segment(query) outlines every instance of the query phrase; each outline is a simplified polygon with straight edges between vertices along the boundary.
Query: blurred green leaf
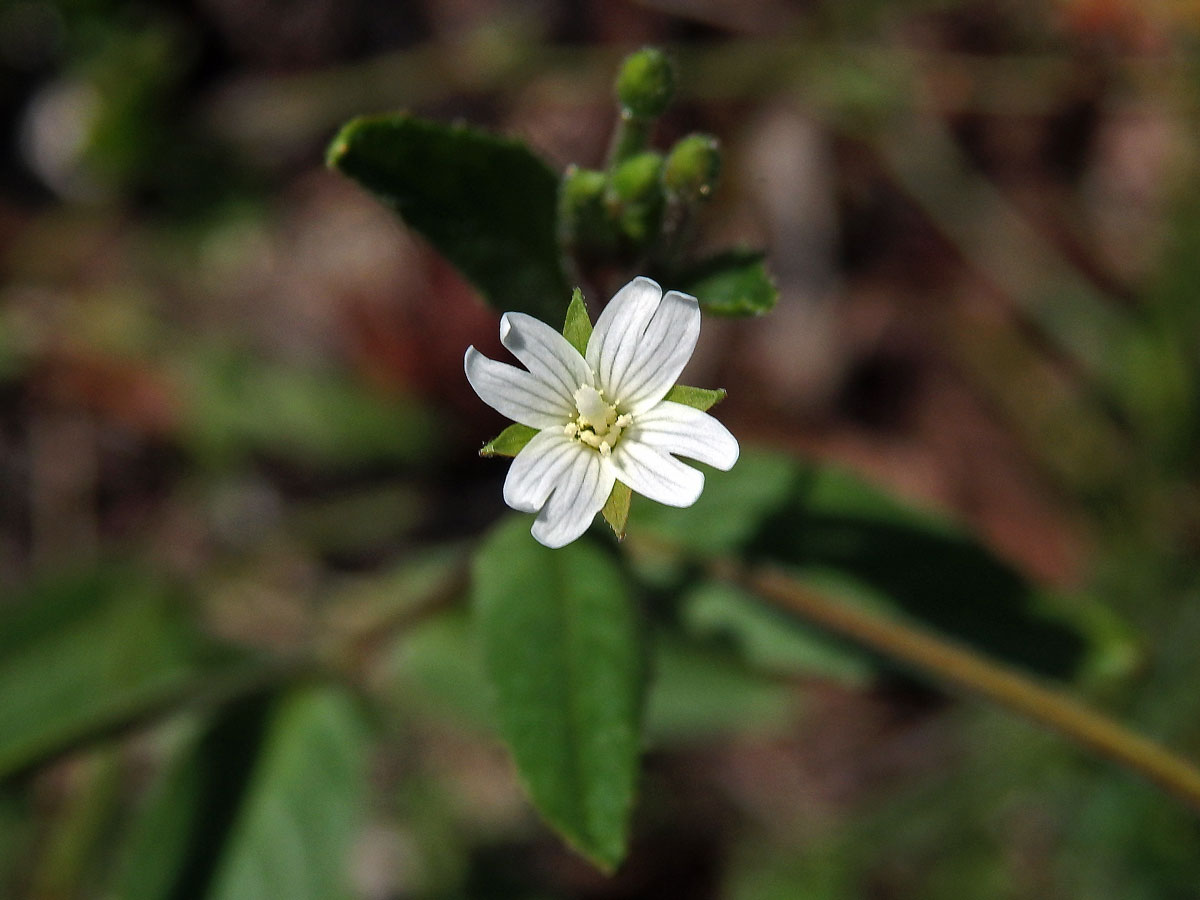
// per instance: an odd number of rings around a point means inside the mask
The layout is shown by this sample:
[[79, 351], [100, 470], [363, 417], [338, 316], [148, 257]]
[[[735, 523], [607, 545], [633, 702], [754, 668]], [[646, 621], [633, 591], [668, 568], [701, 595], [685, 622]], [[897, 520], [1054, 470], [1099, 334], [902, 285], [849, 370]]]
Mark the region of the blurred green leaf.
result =
[[526, 518], [508, 519], [488, 536], [474, 562], [474, 592], [487, 672], [496, 692], [500, 725], [522, 779], [539, 811], [578, 850], [606, 871], [615, 867], [625, 854], [638, 767], [639, 736], [645, 668], [637, 613], [617, 565], [597, 548], [581, 540], [555, 551], [541, 546], [530, 536]]
[[239, 352], [220, 351], [198, 354], [182, 361], [178, 373], [184, 386], [183, 425], [185, 439], [202, 456], [220, 461], [235, 459], [247, 453], [261, 453], [309, 465], [344, 466], [384, 462], [406, 463], [427, 457], [435, 443], [435, 424], [429, 413], [407, 398], [384, 394], [342, 372], [294, 368], [273, 364]]
[[463, 273], [498, 311], [523, 311], [549, 322], [561, 321], [571, 292], [562, 270], [556, 233], [558, 179], [546, 164], [521, 143], [460, 126], [449, 126], [401, 114], [357, 119], [346, 125], [328, 148], [328, 165], [357, 181], [394, 209]]
[[646, 727], [647, 741], [654, 745], [708, 740], [720, 735], [783, 735], [793, 730], [800, 708], [800, 693], [793, 688], [750, 671], [730, 654], [684, 640], [669, 633], [663, 633], [654, 642], [653, 682], [647, 700]]
[[300, 688], [280, 699], [267, 724], [263, 744], [207, 896], [208, 900], [249, 900], [286, 897], [290, 900], [328, 900], [350, 896], [350, 851], [362, 819], [368, 789], [366, 759], [368, 733], [355, 700], [340, 689], [332, 687]]
[[854, 646], [790, 619], [734, 586], [715, 582], [701, 582], [681, 601], [683, 622], [690, 632], [703, 638], [726, 637], [732, 642], [748, 665], [757, 670], [793, 676], [807, 676], [827, 678], [853, 685], [862, 685], [874, 675], [874, 665], [869, 656]]
[[486, 458], [497, 456], [515, 457], [538, 432], [535, 428], [518, 423], [514, 423], [503, 430], [501, 434], [484, 445], [479, 452], [480, 456]]
[[153, 713], [250, 664], [247, 657], [205, 637], [174, 591], [148, 573], [130, 568], [117, 568], [37, 585], [22, 599], [0, 613], [0, 778], [69, 748], [76, 742]]
[[671, 280], [676, 289], [695, 296], [706, 311], [715, 314], [733, 316], [761, 315], [772, 310], [778, 299], [778, 291], [766, 269], [761, 252], [740, 249], [723, 252], [699, 263], [693, 268], [677, 275]]
[[683, 511], [655, 504], [638, 504], [629, 522], [634, 535], [643, 529], [699, 555], [736, 553], [784, 564], [800, 579], [852, 602], [916, 620], [1007, 660], [1054, 677], [1070, 677], [1094, 662], [1096, 652], [1115, 653], [1111, 626], [1100, 635], [1086, 606], [1072, 606], [1030, 585], [1016, 571], [944, 517], [912, 507], [839, 467], [803, 465], [783, 457], [747, 452], [729, 474], [707, 470], [706, 490], [694, 507]]
[[124, 848], [110, 895], [125, 900], [212, 900], [270, 898], [349, 898], [349, 855], [366, 797], [367, 732], [353, 698], [334, 687], [303, 687], [279, 697], [258, 694], [227, 705], [203, 731], [187, 741], [144, 800]]
[[674, 385], [666, 395], [664, 399], [706, 411], [727, 397], [727, 392], [723, 389], [706, 389], [681, 385]]

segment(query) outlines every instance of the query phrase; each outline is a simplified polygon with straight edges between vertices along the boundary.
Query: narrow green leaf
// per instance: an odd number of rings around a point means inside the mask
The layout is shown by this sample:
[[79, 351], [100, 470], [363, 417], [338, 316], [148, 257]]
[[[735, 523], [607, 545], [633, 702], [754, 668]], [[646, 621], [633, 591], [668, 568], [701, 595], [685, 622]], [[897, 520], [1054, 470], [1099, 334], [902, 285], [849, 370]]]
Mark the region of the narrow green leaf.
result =
[[720, 638], [731, 642], [747, 665], [758, 671], [795, 676], [822, 677], [854, 686], [861, 685], [875, 675], [873, 661], [868, 654], [856, 647], [788, 617], [734, 586], [715, 582], [703, 582], [687, 594], [682, 603], [681, 620], [690, 633], [710, 640]]
[[632, 492], [628, 486], [620, 482], [616, 482], [601, 512], [604, 519], [611, 527], [618, 540], [624, 540], [627, 522], [631, 506]]
[[723, 389], [706, 389], [681, 385], [675, 385], [667, 394], [664, 399], [692, 407], [702, 411], [706, 411], [727, 397], [727, 391]]
[[692, 508], [679, 510], [651, 503], [637, 506], [628, 525], [634, 535], [643, 529], [679, 545], [693, 555], [748, 554], [785, 566], [799, 579], [857, 605], [865, 605], [883, 613], [916, 620], [1006, 660], [1051, 677], [1068, 677], [1095, 665], [1099, 653], [1116, 659], [1112, 623], [1099, 620], [1083, 604], [1062, 601], [1028, 583], [1021, 575], [945, 517], [916, 508], [838, 467], [805, 465], [782, 456], [747, 451], [729, 474], [708, 470], [704, 494]]
[[587, 345], [593, 329], [580, 288], [576, 287], [573, 292], [572, 296], [566, 315], [563, 332], [569, 343], [582, 355], [586, 354]]
[[82, 741], [176, 703], [217, 679], [252, 665], [248, 657], [212, 642], [202, 634], [176, 592], [150, 574], [123, 566], [109, 570], [40, 584], [0, 615], [0, 777], [10, 774]]
[[537, 809], [571, 844], [605, 871], [615, 868], [625, 855], [637, 773], [644, 666], [637, 615], [618, 566], [599, 549], [581, 540], [556, 551], [537, 544], [530, 535], [526, 518], [508, 520], [491, 533], [475, 558], [474, 593], [487, 673], [496, 693], [498, 719], [519, 773]]
[[746, 250], [731, 250], [712, 257], [673, 279], [679, 290], [695, 295], [706, 311], [720, 315], [737, 316], [761, 315], [772, 310], [778, 299], [778, 291], [766, 269], [761, 252]]
[[537, 429], [518, 423], [514, 423], [503, 430], [500, 435], [488, 442], [479, 451], [480, 456], [486, 458], [497, 456], [515, 457], [530, 441], [538, 433]]
[[399, 214], [409, 226], [419, 232], [469, 279], [495, 309], [526, 312], [548, 322], [560, 320], [569, 290], [562, 269], [556, 235], [558, 177], [525, 144], [461, 126], [450, 126], [401, 114], [357, 119], [346, 125], [332, 143], [326, 156], [329, 166], [356, 180]]
[[263, 743], [208, 892], [206, 900], [267, 900], [284, 896], [292, 900], [332, 900], [351, 897], [350, 852], [362, 820], [368, 785], [366, 759], [368, 734], [354, 699], [336, 687], [301, 688], [282, 698], [267, 722]]

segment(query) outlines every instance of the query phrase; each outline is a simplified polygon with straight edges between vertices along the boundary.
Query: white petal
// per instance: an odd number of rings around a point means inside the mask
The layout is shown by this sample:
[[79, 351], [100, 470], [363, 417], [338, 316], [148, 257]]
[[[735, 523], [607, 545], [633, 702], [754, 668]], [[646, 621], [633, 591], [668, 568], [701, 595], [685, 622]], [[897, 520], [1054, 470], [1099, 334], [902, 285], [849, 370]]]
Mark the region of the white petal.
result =
[[505, 313], [500, 320], [500, 337], [504, 346], [516, 356], [536, 378], [546, 383], [570, 403], [575, 391], [585, 384], [593, 385], [592, 373], [585, 360], [563, 335], [539, 320], [523, 313]]
[[533, 513], [542, 509], [550, 495], [566, 475], [578, 452], [594, 453], [571, 441], [559, 426], [539, 432], [517, 455], [511, 465], [504, 484], [503, 495], [507, 505], [519, 511]]
[[671, 401], [662, 401], [648, 411], [637, 416], [626, 437], [668, 453], [678, 454], [726, 471], [730, 469], [739, 457], [739, 446], [737, 440], [719, 421], [704, 411]]
[[605, 383], [606, 395], [620, 401], [622, 409], [636, 415], [651, 408], [660, 401], [675, 383], [694, 351], [699, 334], [701, 316], [697, 300], [692, 296], [672, 291], [663, 298], [640, 340], [634, 345], [632, 359], [617, 381]]
[[596, 452], [576, 442], [569, 445], [577, 451], [572, 456], [569, 469], [557, 481], [556, 487], [534, 522], [531, 531], [534, 538], [547, 547], [559, 548], [575, 540], [585, 532], [603, 506], [612, 490], [616, 476], [612, 466]]
[[635, 492], [658, 502], [677, 507], [691, 506], [699, 497], [704, 487], [704, 477], [702, 473], [657, 449], [628, 436], [622, 439], [609, 458], [618, 480], [626, 484]]
[[[601, 387], [617, 384], [633, 359], [636, 346], [659, 305], [662, 295], [661, 287], [651, 279], [639, 276], [616, 293], [599, 317], [588, 344], [586, 358], [589, 367], [596, 372]], [[615, 396], [609, 393], [610, 400]]]
[[465, 373], [471, 385], [484, 402], [505, 416], [517, 422], [539, 429], [562, 426], [574, 416], [574, 404], [530, 373], [516, 367], [489, 359], [471, 346], [466, 351], [464, 362]]

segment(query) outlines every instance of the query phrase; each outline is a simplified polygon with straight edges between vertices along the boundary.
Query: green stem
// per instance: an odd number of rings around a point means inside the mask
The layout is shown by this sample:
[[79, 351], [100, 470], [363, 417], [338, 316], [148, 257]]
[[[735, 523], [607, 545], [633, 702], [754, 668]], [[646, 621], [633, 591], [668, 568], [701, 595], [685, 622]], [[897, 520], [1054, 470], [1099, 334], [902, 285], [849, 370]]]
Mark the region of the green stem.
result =
[[919, 627], [884, 618], [824, 597], [777, 570], [764, 568], [749, 569], [723, 560], [709, 564], [713, 576], [738, 585], [814, 624], [876, 650], [908, 666], [980, 696], [1050, 728], [1096, 754], [1136, 772], [1200, 812], [1200, 770], [1193, 763], [1062, 692], [1046, 687], [1016, 670], [992, 661]]
[[633, 115], [627, 110], [622, 110], [615, 128], [610, 149], [608, 162], [610, 170], [625, 161], [645, 151], [648, 147], [655, 120], [651, 118], [644, 118]]

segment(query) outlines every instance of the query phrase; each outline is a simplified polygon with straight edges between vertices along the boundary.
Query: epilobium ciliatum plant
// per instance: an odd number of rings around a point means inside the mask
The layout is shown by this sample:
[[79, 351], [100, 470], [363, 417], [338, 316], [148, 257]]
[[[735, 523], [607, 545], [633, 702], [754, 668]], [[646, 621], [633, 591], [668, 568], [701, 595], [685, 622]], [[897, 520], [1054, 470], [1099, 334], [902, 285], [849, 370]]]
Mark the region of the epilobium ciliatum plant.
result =
[[[634, 493], [672, 507], [689, 507], [700, 497], [706, 475], [677, 456], [728, 471], [739, 458], [739, 442], [708, 411], [725, 393], [675, 384], [698, 342], [702, 308], [720, 315], [758, 315], [773, 307], [777, 294], [758, 253], [738, 248], [697, 259], [693, 251], [699, 213], [714, 191], [721, 166], [719, 144], [711, 135], [688, 135], [664, 154], [651, 148], [655, 124], [673, 98], [676, 72], [664, 53], [648, 47], [627, 57], [616, 78], [617, 122], [604, 169], [570, 166], [560, 178], [522, 143], [471, 129], [400, 115], [365, 118], [349, 123], [330, 146], [329, 164], [369, 188], [444, 254], [499, 312], [501, 341], [525, 368], [489, 359], [471, 347], [466, 351], [465, 375], [483, 400], [516, 423], [482, 448], [481, 456], [514, 456], [503, 487], [507, 505], [537, 518], [504, 523], [485, 539], [476, 558], [473, 593], [501, 729], [536, 807], [575, 847], [603, 868], [614, 867], [624, 855], [637, 772], [647, 653], [628, 579], [609, 551], [602, 551], [603, 533], [582, 540], [599, 512], [623, 538]], [[597, 299], [613, 294], [592, 328], [580, 287]]]
[[[402, 114], [354, 120], [329, 148], [329, 165], [367, 187], [443, 254], [497, 311], [502, 342], [525, 368], [489, 359], [471, 347], [466, 351], [465, 374], [484, 402], [515, 421], [479, 453], [514, 457], [504, 483], [504, 500], [525, 515], [507, 518], [478, 542], [472, 565], [473, 616], [499, 729], [535, 808], [572, 846], [606, 871], [626, 856], [645, 718], [663, 706], [646, 703], [655, 644], [648, 636], [698, 619], [697, 587], [704, 599], [704, 621], [733, 637], [749, 661], [759, 646], [772, 666], [827, 678], [860, 680], [875, 660], [805, 630], [794, 616], [767, 613], [747, 597], [746, 589], [879, 651], [958, 683], [971, 667], [940, 668], [927, 636], [912, 640], [897, 621], [917, 619], [958, 639], [957, 655], [969, 644], [1043, 675], [1061, 678], [1087, 665], [1097, 639], [1079, 613], [1065, 612], [946, 521], [917, 513], [839, 469], [756, 452], [739, 460], [739, 443], [708, 411], [725, 393], [675, 384], [698, 342], [701, 313], [754, 316], [771, 310], [777, 295], [759, 252], [736, 248], [700, 257], [695, 252], [699, 214], [715, 189], [722, 163], [718, 141], [707, 134], [687, 135], [663, 154], [651, 147], [655, 123], [672, 98], [675, 72], [661, 51], [646, 48], [627, 58], [617, 77], [617, 125], [603, 169], [571, 166], [560, 177], [522, 142]], [[637, 607], [650, 569], [623, 560], [620, 545], [591, 524], [598, 512], [629, 544], [677, 563], [654, 575], [654, 593], [675, 607], [658, 622]], [[1006, 690], [1000, 700], [1077, 737], [1080, 716], [1049, 714], [1036, 689]], [[766, 580], [751, 579], [739, 560], [752, 556], [782, 567]], [[994, 683], [1021, 684], [1012, 670], [967, 685], [987, 695]], [[580, 287], [595, 300], [613, 295], [592, 329]], [[704, 473], [676, 457], [730, 472]], [[633, 492], [658, 503], [640, 503], [630, 518]], [[992, 664], [974, 655], [972, 666], [987, 671]]]

